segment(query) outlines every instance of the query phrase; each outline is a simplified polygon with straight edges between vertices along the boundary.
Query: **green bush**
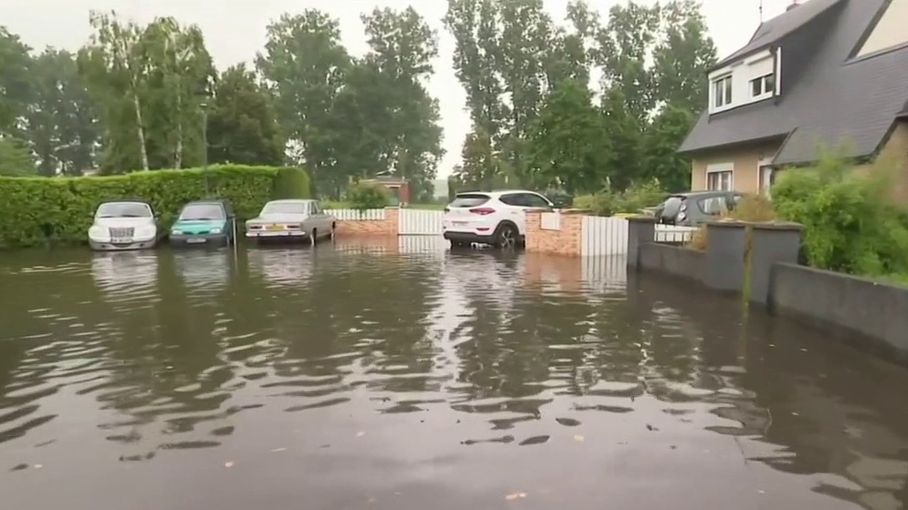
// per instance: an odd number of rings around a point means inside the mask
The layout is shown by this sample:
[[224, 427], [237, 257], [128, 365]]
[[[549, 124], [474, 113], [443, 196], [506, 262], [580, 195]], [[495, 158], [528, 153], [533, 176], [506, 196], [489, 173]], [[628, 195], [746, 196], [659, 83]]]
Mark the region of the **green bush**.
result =
[[360, 210], [382, 208], [387, 206], [390, 202], [390, 197], [388, 191], [381, 185], [366, 183], [358, 183], [351, 186], [348, 190], [347, 197], [347, 201], [351, 203], [352, 208]]
[[858, 175], [846, 162], [831, 158], [825, 158], [812, 168], [787, 170], [783, 173], [773, 188], [773, 201], [778, 218], [804, 224], [804, 251], [809, 264], [819, 268], [870, 276], [882, 276], [908, 273], [908, 220], [904, 211], [888, 198], [889, 180], [886, 172], [877, 169], [868, 176]]
[[666, 197], [667, 193], [656, 180], [633, 184], [623, 192], [617, 192], [606, 190], [595, 194], [576, 197], [573, 202], [574, 207], [591, 211], [596, 215], [605, 216], [610, 216], [621, 213], [639, 213], [642, 209], [659, 205]]
[[307, 173], [301, 169], [297, 168], [281, 168], [277, 172], [274, 182], [274, 190], [273, 195], [274, 199], [303, 199], [312, 197], [311, 182]]
[[255, 216], [276, 191], [279, 168], [226, 165], [210, 167], [206, 169], [163, 170], [102, 177], [48, 178], [31, 177], [27, 178], [0, 177], [0, 246], [32, 246], [54, 241], [70, 243], [84, 242], [96, 208], [102, 201], [120, 199], [137, 199], [149, 202], [160, 217], [161, 226], [168, 229], [184, 204], [191, 201], [208, 198], [223, 198], [231, 202], [240, 220]]

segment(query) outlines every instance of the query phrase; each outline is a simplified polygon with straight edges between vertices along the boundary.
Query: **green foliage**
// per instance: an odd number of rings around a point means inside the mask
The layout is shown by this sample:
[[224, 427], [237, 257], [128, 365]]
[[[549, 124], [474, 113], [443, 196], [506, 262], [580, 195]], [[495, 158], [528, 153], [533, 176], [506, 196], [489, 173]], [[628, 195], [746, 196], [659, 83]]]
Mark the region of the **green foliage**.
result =
[[30, 59], [28, 52], [30, 48], [21, 42], [18, 36], [9, 32], [4, 26], [0, 26], [0, 92], [0, 135], [12, 135], [17, 134], [17, 120], [26, 113], [28, 102], [31, 96], [31, 79], [29, 75]]
[[25, 176], [34, 175], [36, 170], [35, 163], [29, 150], [21, 140], [10, 137], [0, 137], [0, 176]]
[[284, 141], [281, 135], [272, 101], [266, 90], [258, 84], [255, 75], [241, 64], [229, 68], [222, 73], [214, 90], [214, 99], [208, 114], [208, 162], [213, 163], [258, 164], [281, 165], [284, 159]]
[[735, 208], [730, 212], [729, 216], [739, 221], [754, 222], [769, 222], [776, 219], [776, 215], [772, 201], [764, 195], [756, 194], [750, 194], [742, 197], [736, 201]]
[[145, 172], [136, 172], [120, 176], [61, 178], [0, 178], [0, 195], [5, 199], [0, 202], [0, 246], [30, 246], [52, 241], [75, 243], [85, 242], [87, 231], [93, 220], [93, 214], [98, 205], [105, 200], [129, 198], [147, 200], [159, 215], [162, 226], [166, 228], [174, 221], [183, 205], [190, 201], [215, 197], [230, 200], [239, 219], [254, 217], [265, 203], [272, 198], [277, 175], [284, 172], [276, 167], [215, 166], [206, 170], [198, 169]]
[[876, 276], [900, 273], [908, 275], [908, 219], [904, 210], [888, 199], [890, 179], [888, 173], [882, 169], [876, 169], [868, 176], [860, 175], [852, 170], [846, 161], [826, 156], [815, 167], [806, 169], [791, 169], [783, 172], [773, 188], [773, 201], [777, 214], [782, 219], [804, 224], [804, 251], [810, 265], [820, 268], [862, 275]]
[[608, 158], [610, 149], [605, 133], [604, 118], [593, 105], [587, 87], [569, 79], [563, 81], [548, 100], [534, 126], [530, 141], [531, 149], [531, 165], [537, 172], [536, 183], [542, 187], [548, 186], [562, 187], [570, 194], [590, 192], [603, 188], [607, 183]]
[[353, 209], [363, 210], [368, 209], [382, 208], [387, 206], [390, 202], [390, 197], [388, 191], [381, 185], [370, 183], [358, 183], [351, 186], [347, 192], [347, 199]]
[[607, 216], [623, 213], [638, 213], [644, 208], [656, 206], [664, 200], [667, 194], [658, 181], [652, 180], [633, 184], [627, 189], [621, 192], [616, 192], [608, 190], [593, 194], [580, 196], [575, 198], [573, 204], [575, 208], [590, 210], [596, 215]]
[[308, 175], [304, 170], [297, 168], [282, 168], [277, 171], [274, 182], [273, 195], [273, 199], [303, 199], [312, 197], [311, 183]]
[[691, 177], [690, 159], [678, 153], [678, 148], [681, 142], [690, 130], [696, 120], [695, 116], [689, 111], [682, 108], [669, 105], [656, 117], [645, 133], [642, 140], [642, 173], [644, 177], [658, 179], [667, 191], [678, 192], [690, 189]]

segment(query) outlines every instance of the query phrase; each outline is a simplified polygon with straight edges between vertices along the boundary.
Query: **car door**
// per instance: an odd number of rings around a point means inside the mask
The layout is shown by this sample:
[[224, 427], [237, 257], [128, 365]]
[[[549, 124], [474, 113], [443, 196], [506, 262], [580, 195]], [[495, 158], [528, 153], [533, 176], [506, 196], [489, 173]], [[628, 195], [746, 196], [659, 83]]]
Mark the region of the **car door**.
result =
[[523, 234], [525, 230], [525, 226], [526, 222], [525, 217], [526, 201], [523, 193], [509, 193], [499, 197], [499, 201], [507, 206], [503, 212], [502, 220], [508, 220], [514, 223], [518, 229], [518, 233]]
[[331, 228], [331, 223], [330, 218], [321, 207], [319, 202], [312, 202], [313, 216], [316, 220], [318, 225], [318, 231], [322, 233], [326, 233], [330, 232]]

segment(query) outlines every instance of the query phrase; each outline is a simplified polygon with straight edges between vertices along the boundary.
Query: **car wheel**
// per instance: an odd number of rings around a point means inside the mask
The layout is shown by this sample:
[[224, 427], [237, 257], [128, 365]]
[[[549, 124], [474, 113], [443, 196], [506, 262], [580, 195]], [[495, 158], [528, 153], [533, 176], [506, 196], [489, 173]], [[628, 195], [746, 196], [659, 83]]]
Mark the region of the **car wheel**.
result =
[[505, 224], [500, 226], [496, 232], [495, 239], [495, 246], [504, 249], [512, 249], [517, 247], [519, 235], [516, 228], [513, 225]]

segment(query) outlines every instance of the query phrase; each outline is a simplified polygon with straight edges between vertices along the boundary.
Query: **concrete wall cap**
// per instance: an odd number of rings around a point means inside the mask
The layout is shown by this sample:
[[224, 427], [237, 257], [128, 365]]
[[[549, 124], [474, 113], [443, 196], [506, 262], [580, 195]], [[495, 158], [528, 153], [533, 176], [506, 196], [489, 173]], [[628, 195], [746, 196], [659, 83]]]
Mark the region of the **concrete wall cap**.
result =
[[748, 222], [747, 225], [755, 229], [762, 230], [798, 231], [802, 231], [805, 227], [802, 224], [790, 222]]
[[744, 222], [738, 221], [709, 221], [704, 223], [709, 228], [744, 228], [748, 225]]

